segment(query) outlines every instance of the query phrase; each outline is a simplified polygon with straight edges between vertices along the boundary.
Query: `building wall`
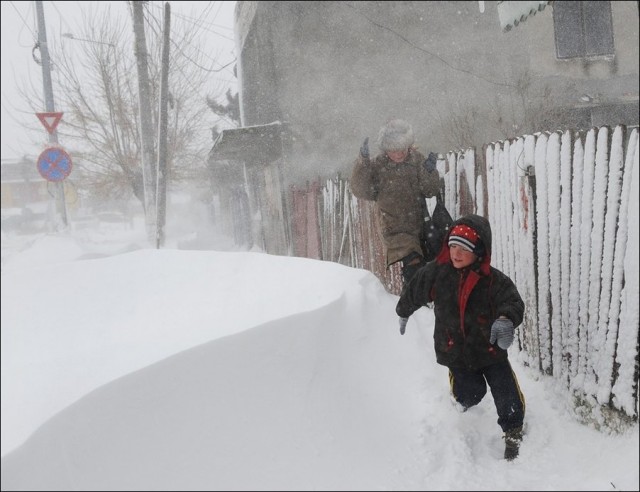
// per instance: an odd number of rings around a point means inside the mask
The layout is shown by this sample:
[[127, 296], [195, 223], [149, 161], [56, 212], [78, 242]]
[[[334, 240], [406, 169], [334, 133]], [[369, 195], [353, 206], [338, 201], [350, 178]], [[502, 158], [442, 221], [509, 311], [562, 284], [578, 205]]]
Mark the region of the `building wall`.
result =
[[482, 13], [477, 2], [238, 2], [236, 17], [239, 40], [243, 40], [239, 66], [242, 125], [249, 126], [280, 120], [290, 123], [292, 143], [291, 153], [285, 161], [284, 178], [295, 183], [340, 173], [348, 174], [364, 137], [369, 136], [374, 147], [379, 127], [391, 117], [401, 117], [413, 124], [419, 150], [443, 152], [550, 128], [526, 128], [525, 112], [546, 105], [552, 108], [569, 107], [557, 125], [591, 125], [596, 101], [582, 102], [577, 99], [585, 93], [594, 94], [611, 105], [630, 100], [632, 109], [612, 114], [605, 111], [600, 119], [619, 118], [599, 124], [637, 123], [638, 71], [638, 21], [637, 2], [612, 2], [616, 58], [589, 62], [555, 60], [552, 5], [506, 34], [500, 28], [496, 2], [486, 2]]
[[1, 198], [1, 209], [22, 209], [30, 206], [34, 207], [40, 203], [48, 201], [50, 198], [48, 191], [47, 181], [38, 173], [35, 161], [25, 157], [17, 160], [7, 159], [2, 161]]
[[528, 39], [529, 50], [531, 58], [530, 67], [531, 72], [536, 78], [538, 85], [565, 86], [566, 107], [575, 109], [576, 113], [582, 112], [587, 119], [584, 124], [591, 126], [614, 125], [620, 123], [631, 125], [638, 124], [638, 75], [639, 71], [638, 50], [639, 43], [638, 26], [638, 2], [628, 1], [610, 1], [615, 53], [613, 57], [602, 56], [589, 58], [557, 59], [554, 37], [553, 4], [541, 13], [528, 19], [511, 32], [504, 35], [520, 34]]
[[[610, 3], [614, 34], [615, 55], [614, 59], [596, 58], [587, 62], [583, 59], [575, 59], [565, 60], [557, 59], [554, 39], [553, 10], [553, 4], [543, 11], [534, 16], [529, 17], [526, 22], [521, 24], [515, 29], [504, 35], [508, 38], [511, 34], [524, 36], [529, 40], [528, 44], [534, 49], [530, 49], [531, 59], [531, 69], [534, 74], [540, 76], [559, 74], [567, 78], [579, 80], [591, 79], [598, 80], [608, 80], [616, 77], [635, 76], [637, 81], [639, 67], [638, 56], [638, 2], [632, 1], [614, 1]], [[603, 90], [608, 88], [604, 85]]]

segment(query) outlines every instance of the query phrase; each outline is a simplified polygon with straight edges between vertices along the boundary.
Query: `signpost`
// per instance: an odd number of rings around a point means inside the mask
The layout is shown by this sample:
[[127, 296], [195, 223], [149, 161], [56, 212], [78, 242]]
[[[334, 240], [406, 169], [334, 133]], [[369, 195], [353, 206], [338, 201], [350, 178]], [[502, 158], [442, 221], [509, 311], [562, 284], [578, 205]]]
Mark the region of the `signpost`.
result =
[[48, 147], [39, 155], [37, 162], [37, 168], [41, 176], [48, 181], [57, 182], [63, 181], [70, 173], [72, 169], [72, 161], [70, 156], [66, 151], [59, 147]]
[[[43, 79], [44, 98], [46, 113], [42, 117], [37, 113], [38, 117], [48, 131], [50, 144], [58, 144], [57, 133], [55, 129], [62, 115], [55, 112], [51, 75], [51, 70], [47, 39], [43, 4], [42, 0], [36, 0], [35, 5], [38, 28], [38, 42], [36, 46], [40, 48]], [[69, 173], [71, 169], [71, 160], [66, 152], [53, 155], [53, 150], [47, 148], [38, 161], [38, 169], [41, 174], [45, 172], [44, 178], [50, 180], [49, 176], [55, 181], [54, 186], [56, 193], [56, 202], [61, 221], [55, 226], [59, 230], [68, 226], [64, 189], [62, 181]]]
[[63, 113], [61, 112], [46, 112], [42, 113], [36, 113], [36, 115], [39, 119], [49, 134], [53, 134], [58, 124], [62, 117]]

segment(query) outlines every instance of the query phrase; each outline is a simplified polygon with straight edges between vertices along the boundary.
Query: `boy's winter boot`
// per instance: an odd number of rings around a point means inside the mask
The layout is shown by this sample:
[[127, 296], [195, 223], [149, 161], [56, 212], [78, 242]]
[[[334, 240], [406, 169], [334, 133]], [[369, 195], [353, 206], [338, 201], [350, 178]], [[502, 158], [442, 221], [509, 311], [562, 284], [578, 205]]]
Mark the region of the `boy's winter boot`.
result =
[[522, 442], [523, 432], [522, 426], [517, 428], [510, 430], [504, 433], [505, 444], [504, 459], [510, 461], [514, 459], [518, 456], [520, 443]]

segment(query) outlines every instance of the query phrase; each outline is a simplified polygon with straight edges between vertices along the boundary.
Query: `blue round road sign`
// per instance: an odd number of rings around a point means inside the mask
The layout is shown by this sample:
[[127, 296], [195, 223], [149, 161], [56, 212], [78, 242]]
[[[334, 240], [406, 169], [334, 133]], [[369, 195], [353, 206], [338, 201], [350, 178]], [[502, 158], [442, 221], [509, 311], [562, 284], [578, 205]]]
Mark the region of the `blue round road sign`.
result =
[[49, 147], [42, 152], [39, 157], [37, 163], [37, 168], [41, 176], [47, 180], [50, 181], [56, 182], [64, 180], [70, 173], [72, 168], [72, 160], [68, 153], [61, 148], [57, 147]]

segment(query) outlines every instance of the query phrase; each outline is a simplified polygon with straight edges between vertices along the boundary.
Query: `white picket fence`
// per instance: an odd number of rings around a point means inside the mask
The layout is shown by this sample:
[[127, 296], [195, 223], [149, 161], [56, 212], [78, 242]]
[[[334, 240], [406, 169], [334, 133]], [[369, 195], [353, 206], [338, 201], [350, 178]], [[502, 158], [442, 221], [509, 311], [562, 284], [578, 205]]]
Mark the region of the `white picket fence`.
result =
[[454, 216], [472, 212], [488, 217], [492, 225], [493, 237], [492, 264], [514, 279], [526, 303], [525, 321], [518, 331], [518, 342], [530, 365], [560, 380], [566, 387], [576, 409], [597, 425], [613, 426], [608, 411], [614, 409], [633, 420], [638, 418], [639, 267], [638, 230], [638, 131], [619, 126], [612, 130], [608, 127], [594, 128], [584, 134], [574, 134], [570, 131], [538, 134], [486, 145], [482, 159], [476, 159], [474, 149], [449, 153], [439, 169], [444, 175], [447, 206]]
[[[472, 212], [489, 218], [493, 230], [492, 265], [511, 276], [526, 303], [524, 323], [517, 329], [517, 350], [525, 363], [554, 379], [565, 388], [568, 402], [578, 416], [599, 427], [613, 428], [628, 422], [638, 422], [638, 348], [640, 323], [639, 238], [638, 129], [596, 127], [583, 134], [570, 131], [543, 133], [485, 145], [480, 155], [473, 149], [449, 153], [437, 164], [444, 181], [445, 203], [454, 218]], [[386, 268], [375, 206], [371, 202], [359, 201], [351, 194], [348, 181], [338, 176], [324, 183], [316, 182], [295, 190], [292, 208], [294, 254], [372, 270], [390, 292], [398, 295], [402, 284], [398, 264]]]

